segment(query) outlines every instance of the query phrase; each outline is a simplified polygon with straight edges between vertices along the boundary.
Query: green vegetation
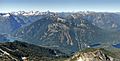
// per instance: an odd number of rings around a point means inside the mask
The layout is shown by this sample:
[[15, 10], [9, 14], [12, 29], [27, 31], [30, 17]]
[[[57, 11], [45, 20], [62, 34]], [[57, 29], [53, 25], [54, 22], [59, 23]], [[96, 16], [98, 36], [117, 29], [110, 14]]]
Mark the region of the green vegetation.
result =
[[[16, 42], [12, 42], [2, 43], [0, 45], [0, 50], [1, 48], [4, 52], [5, 51], [10, 54], [10, 56], [8, 55], [6, 56], [10, 58], [9, 59], [13, 60], [12, 59], [11, 57], [12, 57], [18, 60], [22, 60], [22, 57], [28, 57], [28, 60], [33, 61], [31, 60], [36, 61], [52, 61], [63, 60], [64, 57], [64, 59], [68, 57], [65, 53], [60, 52], [59, 50], [51, 49], [43, 47], [38, 46], [31, 44], [29, 44], [24, 42], [14, 41]], [[7, 57], [5, 56], [1, 58], [0, 59], [4, 59], [2, 58]]]

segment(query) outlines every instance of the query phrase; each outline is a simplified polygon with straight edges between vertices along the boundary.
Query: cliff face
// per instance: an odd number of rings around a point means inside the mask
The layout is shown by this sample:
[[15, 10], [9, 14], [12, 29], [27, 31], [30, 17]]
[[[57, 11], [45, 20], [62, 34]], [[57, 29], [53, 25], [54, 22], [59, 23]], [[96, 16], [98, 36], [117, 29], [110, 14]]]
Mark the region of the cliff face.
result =
[[110, 56], [108, 55], [110, 54], [103, 53], [105, 52], [99, 49], [96, 49], [96, 50], [84, 52], [79, 52], [77, 53], [69, 59], [65, 61], [116, 61], [115, 58], [114, 58]]

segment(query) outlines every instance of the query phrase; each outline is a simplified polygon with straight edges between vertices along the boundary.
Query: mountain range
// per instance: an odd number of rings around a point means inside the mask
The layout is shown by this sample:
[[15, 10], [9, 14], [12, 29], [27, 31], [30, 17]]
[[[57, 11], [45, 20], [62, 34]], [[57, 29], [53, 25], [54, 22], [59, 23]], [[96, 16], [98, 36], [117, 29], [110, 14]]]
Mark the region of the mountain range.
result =
[[[1, 42], [8, 42], [9, 40], [10, 39], [17, 40], [28, 43], [48, 48], [54, 50], [54, 49], [64, 53], [70, 56], [74, 54], [76, 52], [81, 51], [87, 48], [105, 48], [106, 50], [110, 50], [114, 49], [118, 52], [119, 52], [119, 48], [116, 48], [112, 45], [119, 45], [120, 41], [120, 14], [118, 13], [100, 12], [88, 12], [90, 11], [84, 12], [48, 12], [38, 12], [40, 11], [32, 12], [34, 11], [29, 12], [19, 11], [20, 12], [4, 13], [0, 13], [0, 34], [2, 35], [4, 34], [9, 36], [2, 37], [4, 36], [0, 36]], [[22, 47], [21, 47], [21, 48], [25, 49]]]
[[[93, 25], [90, 20], [84, 19], [85, 18], [78, 13], [74, 13], [74, 14], [69, 13], [68, 16], [66, 13], [64, 17], [63, 17], [59, 14], [49, 12], [49, 16], [48, 14], [46, 15], [42, 18], [25, 27], [21, 28], [14, 33], [14, 36], [20, 38], [21, 38], [26, 41], [37, 45], [47, 46], [48, 47], [58, 49], [67, 53], [72, 54], [70, 53], [75, 52], [81, 50], [85, 48], [87, 48], [91, 45], [97, 44], [101, 44], [102, 45], [104, 43], [111, 42], [108, 44], [111, 44], [119, 42], [120, 38], [119, 36], [120, 34], [117, 30], [115, 31], [110, 31], [97, 26], [98, 25]], [[67, 50], [64, 50], [65, 49]]]

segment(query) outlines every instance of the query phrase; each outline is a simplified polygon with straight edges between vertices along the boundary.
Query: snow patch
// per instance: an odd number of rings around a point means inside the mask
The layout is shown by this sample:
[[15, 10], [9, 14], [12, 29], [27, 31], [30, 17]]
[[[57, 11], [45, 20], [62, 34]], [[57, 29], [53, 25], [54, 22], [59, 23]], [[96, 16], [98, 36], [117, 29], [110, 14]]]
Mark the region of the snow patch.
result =
[[5, 17], [7, 17], [11, 15], [8, 13], [2, 16]]

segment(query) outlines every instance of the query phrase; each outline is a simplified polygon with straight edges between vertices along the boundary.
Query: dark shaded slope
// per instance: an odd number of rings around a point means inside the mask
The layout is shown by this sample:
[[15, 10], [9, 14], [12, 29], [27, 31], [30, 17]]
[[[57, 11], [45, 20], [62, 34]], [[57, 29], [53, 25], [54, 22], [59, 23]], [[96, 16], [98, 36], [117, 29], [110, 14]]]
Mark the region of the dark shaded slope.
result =
[[3, 61], [5, 60], [10, 61], [15, 60], [22, 61], [23, 59], [21, 58], [26, 57], [29, 59], [27, 60], [33, 61], [31, 60], [35, 61], [39, 61], [43, 60], [44, 61], [48, 61], [56, 59], [62, 57], [66, 57], [68, 56], [63, 53], [59, 51], [54, 49], [54, 50], [48, 48], [32, 45], [34, 44], [23, 43], [25, 42], [14, 41], [16, 42], [12, 42], [0, 43], [0, 53], [1, 57], [0, 55], [0, 60], [3, 59]]

